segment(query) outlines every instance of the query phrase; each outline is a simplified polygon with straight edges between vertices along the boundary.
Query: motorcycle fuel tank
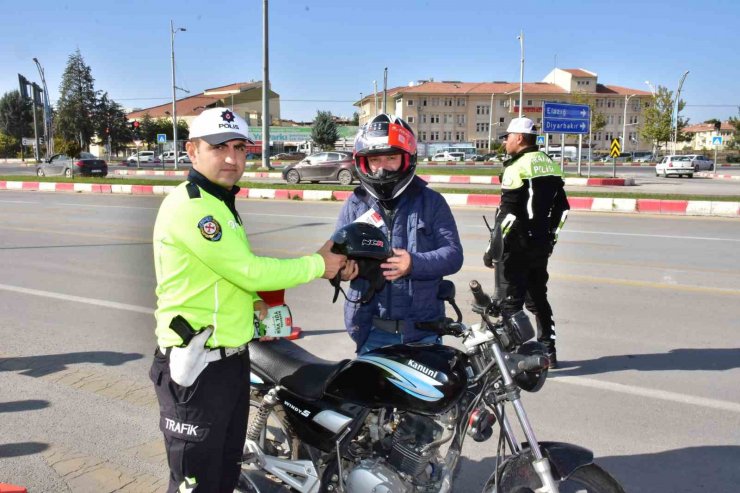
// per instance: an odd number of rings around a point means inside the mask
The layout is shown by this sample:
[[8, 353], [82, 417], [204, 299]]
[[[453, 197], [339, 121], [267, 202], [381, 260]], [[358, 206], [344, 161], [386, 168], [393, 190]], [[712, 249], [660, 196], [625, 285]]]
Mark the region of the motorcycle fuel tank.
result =
[[453, 348], [434, 344], [412, 344], [383, 347], [359, 356], [345, 367], [327, 387], [326, 393], [362, 406], [371, 408], [394, 407], [416, 413], [432, 415], [446, 412], [460, 397], [467, 385], [467, 355]]

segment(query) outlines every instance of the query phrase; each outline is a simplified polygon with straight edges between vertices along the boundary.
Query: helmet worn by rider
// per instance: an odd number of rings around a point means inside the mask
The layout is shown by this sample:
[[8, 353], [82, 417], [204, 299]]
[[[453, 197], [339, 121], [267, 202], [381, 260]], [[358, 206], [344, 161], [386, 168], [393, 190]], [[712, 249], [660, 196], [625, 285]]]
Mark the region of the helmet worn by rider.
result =
[[[366, 303], [370, 300], [376, 291], [380, 291], [384, 287], [385, 281], [382, 270], [380, 266], [385, 260], [393, 255], [391, 246], [385, 234], [377, 227], [367, 223], [359, 222], [353, 222], [335, 231], [331, 238], [334, 243], [332, 252], [344, 255], [348, 258], [356, 261], [358, 265], [358, 277], [365, 279], [369, 282], [370, 286], [360, 299], [354, 302]], [[332, 282], [336, 289], [334, 300], [338, 296], [340, 273]]]
[[[360, 128], [355, 138], [354, 145], [354, 156], [356, 171], [365, 190], [378, 200], [387, 201], [394, 199], [402, 193], [412, 180], [415, 172], [417, 160], [417, 144], [415, 136], [409, 124], [397, 116], [385, 114], [379, 114]], [[368, 160], [368, 156], [400, 154], [402, 158], [399, 170], [392, 171], [385, 169], [371, 170]]]

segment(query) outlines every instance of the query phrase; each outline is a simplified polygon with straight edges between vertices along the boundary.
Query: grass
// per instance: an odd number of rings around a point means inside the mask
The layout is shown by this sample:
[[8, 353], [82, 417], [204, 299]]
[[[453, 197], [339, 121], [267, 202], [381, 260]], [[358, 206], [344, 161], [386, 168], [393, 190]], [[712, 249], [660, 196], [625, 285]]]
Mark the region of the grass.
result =
[[[673, 194], [601, 191], [583, 191], [567, 190], [568, 197], [597, 197], [635, 199], [684, 200], [707, 201], [740, 202], [740, 195], [719, 196], [707, 195]], [[0, 181], [31, 181], [65, 183], [123, 184], [128, 185], [175, 185], [182, 180], [161, 180], [142, 178], [113, 178], [109, 177], [99, 178], [78, 177], [73, 179], [61, 177], [43, 177], [12, 175], [0, 175]], [[237, 184], [242, 188], [259, 189], [286, 189], [352, 191], [358, 185], [344, 186], [336, 184], [307, 184], [293, 185], [285, 183], [274, 184], [258, 182], [241, 181]], [[499, 186], [494, 186], [484, 189], [461, 187], [451, 188], [447, 187], [436, 189], [442, 193], [452, 193], [490, 195], [497, 195], [501, 192]]]

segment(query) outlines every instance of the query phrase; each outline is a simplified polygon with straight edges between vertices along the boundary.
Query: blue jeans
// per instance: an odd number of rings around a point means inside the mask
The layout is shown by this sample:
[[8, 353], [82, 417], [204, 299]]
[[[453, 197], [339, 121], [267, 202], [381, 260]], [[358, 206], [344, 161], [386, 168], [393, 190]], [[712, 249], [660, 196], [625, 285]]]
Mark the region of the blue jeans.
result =
[[403, 334], [390, 333], [376, 328], [372, 328], [368, 338], [358, 351], [358, 354], [361, 355], [373, 350], [381, 347], [412, 342], [414, 343], [441, 344], [442, 340], [441, 336], [434, 334], [425, 337], [414, 341], [403, 341]]

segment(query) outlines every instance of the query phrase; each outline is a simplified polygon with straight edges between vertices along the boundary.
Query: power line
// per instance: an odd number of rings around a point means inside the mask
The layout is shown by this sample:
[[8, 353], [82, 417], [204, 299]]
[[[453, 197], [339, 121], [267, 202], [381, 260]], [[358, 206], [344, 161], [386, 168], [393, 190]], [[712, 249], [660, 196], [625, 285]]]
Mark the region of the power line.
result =
[[[280, 102], [327, 102], [348, 103], [352, 103], [356, 100], [334, 100], [312, 99], [288, 99], [280, 98]], [[159, 100], [169, 100], [169, 97], [146, 97], [142, 98], [113, 98], [114, 100], [119, 101], [126, 101]]]
[[740, 106], [740, 104], [736, 103], [734, 104], [687, 104], [684, 106], [689, 107], [736, 107]]

